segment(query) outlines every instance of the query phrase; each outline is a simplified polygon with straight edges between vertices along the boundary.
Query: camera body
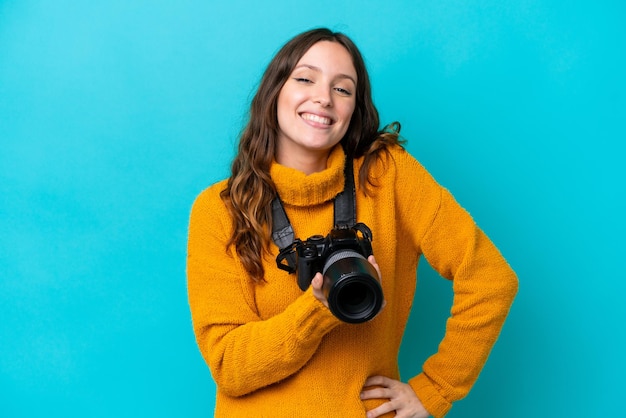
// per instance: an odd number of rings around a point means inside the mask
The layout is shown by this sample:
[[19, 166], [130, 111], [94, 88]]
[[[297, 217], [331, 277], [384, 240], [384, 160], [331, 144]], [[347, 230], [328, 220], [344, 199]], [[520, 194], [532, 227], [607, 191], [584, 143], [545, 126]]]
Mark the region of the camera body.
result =
[[327, 299], [331, 312], [337, 317], [345, 322], [354, 323], [360, 323], [368, 321], [378, 314], [382, 306], [384, 298], [378, 273], [367, 259], [373, 253], [371, 244], [372, 234], [370, 229], [365, 224], [359, 223], [352, 227], [336, 227], [325, 237], [318, 235], [311, 236], [305, 242], [300, 241], [295, 245], [297, 282], [301, 290], [306, 290], [317, 272], [322, 272], [324, 280], [322, 289]]

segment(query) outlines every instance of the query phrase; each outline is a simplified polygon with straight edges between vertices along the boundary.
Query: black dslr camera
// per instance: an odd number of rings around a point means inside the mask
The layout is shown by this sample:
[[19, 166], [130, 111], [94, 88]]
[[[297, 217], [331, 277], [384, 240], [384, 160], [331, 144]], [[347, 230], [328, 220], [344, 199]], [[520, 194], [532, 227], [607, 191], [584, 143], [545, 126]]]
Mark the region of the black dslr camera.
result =
[[312, 279], [317, 272], [322, 272], [324, 280], [322, 289], [327, 299], [330, 310], [338, 318], [345, 322], [352, 323], [360, 323], [368, 321], [377, 315], [383, 304], [383, 294], [377, 271], [367, 259], [372, 253], [371, 241], [372, 237], [371, 230], [364, 224], [358, 223], [353, 227], [336, 227], [325, 237], [318, 235], [311, 236], [304, 242], [296, 240], [290, 250], [296, 252], [296, 269], [298, 286], [304, 291], [309, 287]]

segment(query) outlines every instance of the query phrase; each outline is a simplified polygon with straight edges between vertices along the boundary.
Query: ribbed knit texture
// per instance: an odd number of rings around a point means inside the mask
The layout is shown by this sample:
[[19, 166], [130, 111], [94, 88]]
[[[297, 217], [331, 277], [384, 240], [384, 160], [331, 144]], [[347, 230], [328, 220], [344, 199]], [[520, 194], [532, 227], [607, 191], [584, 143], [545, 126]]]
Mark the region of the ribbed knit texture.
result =
[[[448, 412], [453, 402], [465, 396], [478, 376], [499, 333], [517, 289], [516, 276], [499, 252], [468, 215], [413, 157], [400, 148], [392, 148], [391, 157], [372, 168], [377, 185], [366, 198], [357, 184], [357, 219], [372, 228], [374, 253], [382, 271], [382, 284], [387, 304], [377, 317], [364, 324], [346, 324], [335, 318], [313, 295], [310, 288], [304, 293], [298, 288], [295, 277], [276, 268], [275, 259], [278, 249], [272, 244], [272, 256], [264, 260], [265, 282], [254, 285], [231, 249], [227, 251], [225, 245], [232, 231], [231, 220], [219, 195], [226, 181], [215, 184], [200, 194], [192, 209], [189, 232], [187, 273], [189, 300], [197, 343], [217, 385], [215, 417], [360, 417], [385, 400], [360, 401], [359, 395], [366, 377], [380, 374], [399, 380], [397, 356], [414, 295], [418, 259], [422, 254], [442, 276], [453, 280], [454, 300], [445, 336], [437, 352], [424, 363], [423, 372], [408, 381], [432, 416], [441, 417]], [[332, 151], [325, 171], [308, 176], [275, 163], [270, 171], [297, 237], [305, 239], [314, 234], [326, 235], [333, 226], [333, 197], [343, 189], [344, 152], [338, 147]], [[355, 173], [363, 162], [356, 160]]]

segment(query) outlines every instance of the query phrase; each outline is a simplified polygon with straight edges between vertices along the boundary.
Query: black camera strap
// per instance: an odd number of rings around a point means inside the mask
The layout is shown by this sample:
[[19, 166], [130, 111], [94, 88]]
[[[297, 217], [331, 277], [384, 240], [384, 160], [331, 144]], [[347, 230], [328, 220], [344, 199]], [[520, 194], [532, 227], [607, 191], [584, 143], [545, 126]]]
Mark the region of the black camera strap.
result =
[[344, 172], [344, 190], [335, 197], [334, 202], [334, 226], [352, 228], [356, 223], [356, 193], [353, 170], [353, 158], [346, 157]]
[[[283, 204], [278, 194], [272, 202], [272, 238], [274, 242], [280, 250], [276, 260], [278, 267], [291, 273], [295, 272], [296, 268], [295, 248], [294, 246], [299, 240], [295, 238], [293, 228], [284, 209]], [[344, 171], [344, 190], [335, 197], [334, 202], [334, 226], [337, 228], [350, 228], [356, 225], [356, 193], [353, 170], [353, 159], [346, 156]]]

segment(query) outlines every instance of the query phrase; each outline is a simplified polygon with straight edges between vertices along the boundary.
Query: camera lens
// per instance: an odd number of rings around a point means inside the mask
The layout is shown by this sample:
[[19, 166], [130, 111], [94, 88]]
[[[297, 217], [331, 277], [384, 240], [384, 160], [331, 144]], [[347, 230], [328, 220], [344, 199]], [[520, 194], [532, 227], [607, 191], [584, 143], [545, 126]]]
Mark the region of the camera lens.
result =
[[362, 311], [364, 307], [368, 304], [370, 298], [367, 296], [371, 296], [367, 291], [365, 287], [358, 283], [349, 283], [342, 287], [342, 292], [341, 299], [346, 309], [351, 312], [357, 312]]
[[383, 297], [382, 288], [379, 282], [376, 270], [362, 255], [352, 250], [342, 250], [334, 253], [328, 258], [323, 269], [324, 281], [323, 289], [327, 298], [330, 309], [334, 315], [345, 322], [354, 323], [366, 322], [375, 317], [382, 307]]

